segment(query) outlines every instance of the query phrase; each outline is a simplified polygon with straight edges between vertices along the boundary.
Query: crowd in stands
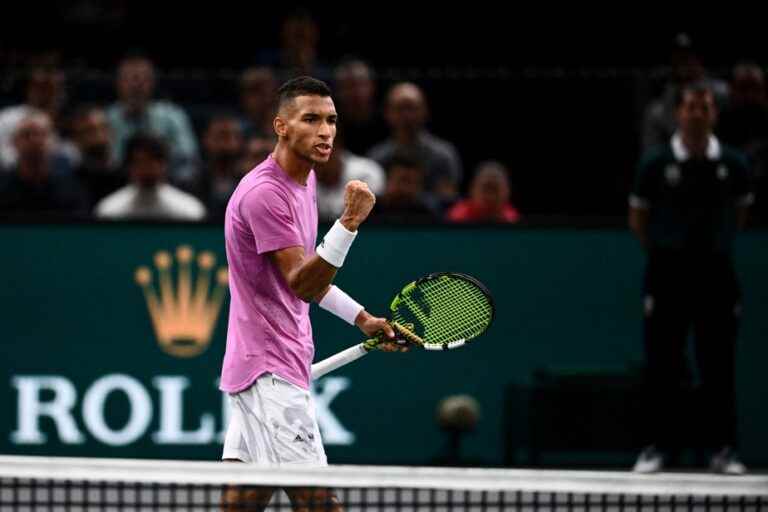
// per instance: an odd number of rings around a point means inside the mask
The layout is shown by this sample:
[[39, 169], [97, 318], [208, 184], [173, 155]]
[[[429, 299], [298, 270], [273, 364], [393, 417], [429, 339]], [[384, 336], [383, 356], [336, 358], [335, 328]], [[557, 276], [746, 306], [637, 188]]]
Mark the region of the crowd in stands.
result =
[[[29, 72], [24, 103], [0, 110], [0, 213], [15, 215], [65, 214], [102, 219], [221, 221], [230, 195], [241, 177], [263, 160], [271, 151], [276, 141], [272, 127], [278, 81], [277, 73], [266, 67], [245, 69], [240, 78], [240, 110], [211, 112], [198, 136], [184, 107], [155, 97], [155, 67], [149, 58], [137, 54], [124, 58], [116, 68], [115, 101], [108, 105], [66, 105], [66, 81], [62, 69], [49, 66], [36, 67]], [[415, 83], [396, 83], [387, 94], [382, 108], [375, 104], [375, 81], [372, 69], [359, 59], [341, 62], [335, 71], [336, 103], [342, 120], [331, 161], [317, 168], [320, 219], [334, 220], [343, 209], [343, 187], [351, 179], [364, 180], [381, 199], [374, 216], [388, 220], [515, 222], [519, 216], [509, 201], [507, 170], [499, 162], [482, 165], [494, 168], [492, 180], [484, 171], [469, 188], [483, 190], [462, 201], [459, 194], [463, 171], [457, 147], [427, 130], [428, 104], [424, 91]]]
[[[470, 170], [463, 167], [460, 142], [441, 139], [439, 127], [431, 126], [428, 91], [410, 81], [392, 81], [383, 92], [375, 71], [367, 62], [355, 58], [343, 59], [334, 67], [317, 61], [317, 26], [310, 18], [300, 17], [284, 22], [281, 50], [262, 61], [270, 64], [244, 69], [238, 78], [239, 96], [238, 107], [208, 108], [203, 116], [189, 114], [196, 106], [177, 104], [157, 94], [157, 70], [151, 58], [142, 54], [127, 55], [115, 65], [113, 95], [91, 104], [70, 104], [67, 77], [59, 64], [30, 65], [25, 74], [24, 101], [13, 105], [0, 96], [0, 152], [0, 215], [19, 217], [48, 214], [103, 219], [222, 221], [229, 196], [241, 178], [270, 153], [276, 139], [272, 128], [277, 88], [285, 78], [307, 73], [328, 81], [332, 88], [340, 124], [332, 161], [317, 168], [319, 213], [322, 220], [333, 220], [343, 208], [343, 184], [352, 179], [364, 180], [379, 197], [373, 217], [384, 221], [465, 222], [516, 223], [522, 216], [511, 200], [515, 196], [509, 170], [502, 162], [487, 160]], [[721, 111], [717, 136], [748, 154], [756, 177], [763, 183], [768, 163], [768, 102], [763, 71], [758, 64], [743, 62], [735, 66], [729, 82], [710, 75], [684, 37], [673, 52], [672, 73], [660, 96], [647, 104], [642, 121], [640, 148], [668, 143], [675, 130], [675, 95], [682, 85], [694, 82], [706, 84], [714, 93]], [[233, 97], [220, 104], [234, 105]]]

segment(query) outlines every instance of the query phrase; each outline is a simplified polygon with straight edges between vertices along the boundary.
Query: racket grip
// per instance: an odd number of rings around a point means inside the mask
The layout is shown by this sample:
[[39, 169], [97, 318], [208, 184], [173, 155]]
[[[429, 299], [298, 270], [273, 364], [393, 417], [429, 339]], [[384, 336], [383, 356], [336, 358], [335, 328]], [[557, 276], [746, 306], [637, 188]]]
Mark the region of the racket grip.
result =
[[335, 370], [360, 358], [368, 353], [362, 344], [358, 344], [342, 351], [323, 360], [316, 363], [311, 366], [311, 376], [313, 380], [321, 377], [330, 372]]

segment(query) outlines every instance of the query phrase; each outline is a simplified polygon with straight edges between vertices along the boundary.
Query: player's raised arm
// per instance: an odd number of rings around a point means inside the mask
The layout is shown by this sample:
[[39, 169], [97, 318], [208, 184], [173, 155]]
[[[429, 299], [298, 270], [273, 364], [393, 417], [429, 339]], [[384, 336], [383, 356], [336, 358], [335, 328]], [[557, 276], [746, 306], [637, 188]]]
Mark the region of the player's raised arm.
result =
[[367, 218], [375, 203], [375, 197], [366, 184], [357, 180], [347, 183], [345, 193], [345, 209], [340, 219], [335, 222], [318, 247], [315, 254], [308, 257], [302, 247], [291, 247], [272, 252], [269, 256], [279, 269], [293, 293], [306, 302], [315, 301], [322, 307], [351, 324], [356, 325], [368, 336], [383, 331], [388, 337], [394, 337], [395, 333], [385, 319], [370, 315], [362, 306], [339, 288], [331, 285], [338, 269], [342, 266], [357, 235], [358, 228]]
[[375, 202], [375, 197], [366, 184], [360, 181], [349, 181], [345, 191], [345, 209], [340, 219], [335, 222], [318, 247], [315, 255], [306, 257], [303, 247], [290, 247], [271, 253], [272, 259], [279, 268], [290, 288], [296, 295], [307, 302], [314, 300], [320, 302], [325, 295], [338, 269], [342, 266], [356, 236], [359, 227], [369, 214]]

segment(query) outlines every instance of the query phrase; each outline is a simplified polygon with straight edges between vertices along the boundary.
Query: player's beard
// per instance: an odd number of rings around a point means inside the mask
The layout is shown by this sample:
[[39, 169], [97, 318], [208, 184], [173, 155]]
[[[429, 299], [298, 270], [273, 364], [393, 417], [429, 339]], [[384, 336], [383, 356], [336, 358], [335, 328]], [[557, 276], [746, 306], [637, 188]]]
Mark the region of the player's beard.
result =
[[295, 151], [295, 152], [301, 159], [310, 164], [313, 166], [317, 164], [318, 162], [312, 157], [311, 153], [309, 153], [302, 151]]
[[326, 162], [326, 160], [319, 159], [313, 155], [314, 145], [305, 150], [301, 149], [297, 147], [294, 151], [299, 157], [309, 163], [314, 167], [315, 165], [322, 164]]

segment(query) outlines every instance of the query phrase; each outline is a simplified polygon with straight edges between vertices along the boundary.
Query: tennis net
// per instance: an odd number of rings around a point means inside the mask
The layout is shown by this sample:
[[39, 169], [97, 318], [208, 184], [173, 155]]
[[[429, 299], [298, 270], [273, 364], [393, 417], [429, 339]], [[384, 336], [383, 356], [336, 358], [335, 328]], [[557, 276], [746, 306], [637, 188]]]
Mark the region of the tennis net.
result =
[[[344, 510], [361, 512], [454, 511], [492, 512], [505, 510], [528, 511], [713, 511], [768, 511], [768, 476], [725, 477], [716, 475], [671, 473], [648, 475], [615, 472], [367, 466], [332, 466], [325, 468], [270, 468], [236, 463], [0, 456], [0, 511], [59, 511], [124, 510], [145, 511], [198, 510], [263, 510], [266, 497], [271, 496], [267, 510], [292, 510], [292, 501], [297, 510], [315, 511], [338, 510], [338, 502], [331, 500], [325, 490], [332, 489]], [[271, 489], [282, 489], [272, 495]]]

